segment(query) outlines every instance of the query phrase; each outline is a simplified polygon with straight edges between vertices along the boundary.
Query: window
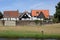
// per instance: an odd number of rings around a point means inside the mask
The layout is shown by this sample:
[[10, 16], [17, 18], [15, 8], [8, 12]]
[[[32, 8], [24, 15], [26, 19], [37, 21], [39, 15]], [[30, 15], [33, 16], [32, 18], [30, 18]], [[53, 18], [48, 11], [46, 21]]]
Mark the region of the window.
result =
[[35, 12], [38, 14], [39, 14], [39, 12]]
[[39, 12], [36, 12], [37, 16], [39, 15]]

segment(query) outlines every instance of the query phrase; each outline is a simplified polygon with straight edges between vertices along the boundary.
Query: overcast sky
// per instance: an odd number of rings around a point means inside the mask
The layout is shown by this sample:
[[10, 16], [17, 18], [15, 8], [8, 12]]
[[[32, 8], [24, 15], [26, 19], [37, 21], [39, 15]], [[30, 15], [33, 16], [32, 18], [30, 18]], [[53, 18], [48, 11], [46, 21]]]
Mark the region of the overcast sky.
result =
[[0, 11], [2, 12], [8, 10], [17, 10], [18, 8], [19, 12], [22, 12], [26, 10], [29, 11], [34, 10], [38, 10], [36, 9], [41, 10], [49, 10], [50, 15], [53, 15], [55, 12], [55, 6], [56, 6], [59, 1], [60, 3], [60, 0], [0, 0]]

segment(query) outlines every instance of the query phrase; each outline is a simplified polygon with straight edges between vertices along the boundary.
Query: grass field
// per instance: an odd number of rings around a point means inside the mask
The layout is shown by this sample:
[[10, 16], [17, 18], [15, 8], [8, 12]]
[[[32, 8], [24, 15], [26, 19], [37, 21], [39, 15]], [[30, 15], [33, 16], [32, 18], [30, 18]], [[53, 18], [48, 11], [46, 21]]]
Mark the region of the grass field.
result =
[[[43, 35], [45, 35], [45, 37], [49, 38], [50, 37], [50, 38], [54, 38], [55, 37], [56, 38], [56, 37], [59, 37], [60, 38], [60, 23], [59, 24], [49, 24], [49, 25], [42, 25], [42, 26], [15, 26], [15, 27], [13, 27], [11, 26], [11, 27], [8, 27], [8, 26], [0, 26], [0, 37], [32, 37], [35, 38], [36, 37], [36, 38], [39, 38], [42, 37], [42, 30], [44, 34]], [[57, 36], [55, 37], [55, 36]], [[46, 36], [47, 35], [47, 36]]]

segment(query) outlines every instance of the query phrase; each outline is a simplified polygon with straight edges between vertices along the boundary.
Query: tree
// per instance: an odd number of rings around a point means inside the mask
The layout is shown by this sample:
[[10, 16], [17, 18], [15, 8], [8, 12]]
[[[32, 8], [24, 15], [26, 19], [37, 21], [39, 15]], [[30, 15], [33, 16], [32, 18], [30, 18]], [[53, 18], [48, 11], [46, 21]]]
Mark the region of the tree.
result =
[[58, 20], [59, 23], [60, 21], [60, 2], [59, 2], [56, 7], [56, 13], [54, 14], [54, 18]]
[[3, 18], [3, 15], [0, 11], [0, 19]]

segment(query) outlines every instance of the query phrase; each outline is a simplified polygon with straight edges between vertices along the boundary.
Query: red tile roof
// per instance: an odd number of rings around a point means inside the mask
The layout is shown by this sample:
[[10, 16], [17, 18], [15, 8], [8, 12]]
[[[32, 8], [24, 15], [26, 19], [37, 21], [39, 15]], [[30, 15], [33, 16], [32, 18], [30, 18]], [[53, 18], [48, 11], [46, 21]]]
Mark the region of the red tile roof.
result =
[[37, 12], [41, 13], [39, 12], [43, 12], [43, 13], [46, 19], [47, 18], [49, 17], [49, 10], [32, 10], [32, 16], [38, 16], [37, 13]]
[[4, 11], [4, 18], [17, 18], [19, 16], [19, 12], [17, 11]]

